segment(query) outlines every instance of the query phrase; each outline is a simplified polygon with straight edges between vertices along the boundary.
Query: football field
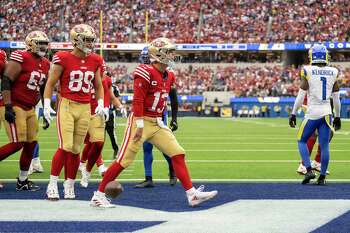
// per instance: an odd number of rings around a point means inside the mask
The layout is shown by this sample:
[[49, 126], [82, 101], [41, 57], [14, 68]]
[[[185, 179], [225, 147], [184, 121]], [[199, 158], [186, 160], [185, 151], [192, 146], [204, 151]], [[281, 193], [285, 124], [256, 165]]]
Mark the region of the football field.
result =
[[[186, 151], [186, 157], [192, 178], [196, 180], [217, 182], [226, 181], [294, 181], [302, 178], [295, 172], [298, 166], [299, 156], [296, 140], [297, 129], [288, 128], [288, 119], [271, 119], [263, 118], [243, 119], [201, 118], [179, 118], [179, 128], [175, 135]], [[350, 181], [350, 175], [349, 171], [350, 165], [350, 144], [349, 140], [350, 128], [350, 122], [344, 120], [341, 131], [337, 132], [331, 143], [331, 161], [329, 167], [331, 173], [328, 177], [330, 181]], [[40, 129], [39, 136], [40, 156], [45, 172], [41, 174], [32, 174], [31, 179], [48, 179], [51, 159], [57, 148], [57, 138], [56, 127], [54, 123], [47, 131]], [[0, 180], [14, 179], [18, 174], [18, 163], [19, 153], [8, 158], [0, 163]], [[133, 181], [143, 179], [143, 154], [140, 150], [133, 165], [123, 172], [120, 179]], [[155, 180], [166, 181], [168, 175], [167, 164], [159, 151], [154, 149], [153, 175]], [[102, 153], [107, 165], [112, 161], [112, 150], [108, 136]], [[125, 119], [118, 118], [116, 131], [119, 146], [121, 144], [125, 123]], [[3, 128], [0, 132], [0, 144], [7, 144], [7, 138]], [[97, 179], [101, 178], [95, 169], [92, 178]], [[313, 155], [317, 152], [315, 147]], [[300, 118], [297, 123], [302, 123]]]
[[[296, 139], [297, 129], [289, 128], [287, 119], [232, 119], [210, 118], [179, 118], [180, 129], [175, 133], [178, 139], [187, 152], [187, 161], [196, 188], [200, 184], [206, 184], [206, 190], [219, 190], [217, 197], [194, 208], [189, 207], [181, 185], [170, 186], [167, 182], [167, 165], [160, 152], [155, 150], [154, 175], [156, 186], [150, 189], [134, 189], [135, 182], [143, 179], [143, 169], [142, 152], [139, 153], [135, 163], [123, 172], [119, 179], [124, 187], [122, 195], [112, 201], [116, 208], [102, 210], [89, 206], [89, 201], [97, 187], [97, 182], [91, 183], [87, 189], [81, 188], [77, 181], [75, 192], [77, 196], [75, 200], [64, 200], [62, 182], [58, 183], [61, 200], [54, 202], [47, 201], [45, 197], [46, 184], [49, 178], [50, 160], [57, 147], [57, 139], [55, 125], [45, 131], [40, 129], [40, 156], [46, 172], [39, 174], [33, 174], [30, 179], [37, 180], [42, 189], [37, 192], [16, 192], [14, 179], [18, 174], [18, 154], [0, 162], [0, 179], [5, 181], [5, 188], [0, 191], [0, 232], [170, 232], [185, 232], [189, 233], [206, 232], [269, 232], [307, 233], [349, 232], [350, 226], [349, 156], [350, 148], [349, 143], [350, 123], [344, 120], [342, 130], [336, 134], [331, 144], [331, 160], [329, 169], [331, 173], [328, 178], [329, 184], [325, 186], [299, 184], [302, 178], [296, 171], [299, 161]], [[108, 165], [112, 158], [112, 149], [108, 138], [103, 154], [105, 160]], [[118, 119], [117, 136], [121, 139], [125, 125], [125, 119]], [[5, 132], [0, 130], [0, 142], [6, 144]], [[93, 171], [93, 179], [100, 179], [96, 170]]]

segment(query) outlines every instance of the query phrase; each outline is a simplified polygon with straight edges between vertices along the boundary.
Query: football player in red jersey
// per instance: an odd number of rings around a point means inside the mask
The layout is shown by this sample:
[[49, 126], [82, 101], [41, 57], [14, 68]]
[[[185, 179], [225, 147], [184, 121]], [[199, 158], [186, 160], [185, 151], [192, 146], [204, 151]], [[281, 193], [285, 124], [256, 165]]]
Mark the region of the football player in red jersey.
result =
[[90, 25], [81, 24], [73, 27], [70, 32], [70, 37], [73, 47], [73, 51], [59, 51], [54, 55], [49, 75], [44, 94], [44, 116], [49, 123], [52, 120], [51, 113], [55, 113], [51, 107], [51, 103], [52, 91], [59, 80], [59, 90], [60, 96], [57, 111], [57, 126], [59, 146], [52, 159], [50, 181], [47, 188], [47, 196], [49, 200], [59, 200], [59, 194], [57, 184], [60, 173], [65, 166], [64, 199], [75, 199], [74, 184], [79, 165], [80, 159], [79, 154], [88, 130], [90, 119], [90, 106], [92, 85], [94, 86], [98, 105], [94, 112], [102, 118], [104, 114], [103, 89], [100, 74], [103, 61], [102, 57], [93, 52], [94, 44], [96, 37], [94, 29]]
[[[0, 79], [2, 79], [3, 72], [5, 68], [5, 66], [7, 62], [7, 56], [5, 52], [6, 51], [4, 51], [0, 49]], [[3, 103], [2, 96], [0, 93], [0, 109], [2, 108], [2, 109], [4, 108]], [[2, 183], [0, 183], [0, 189], [4, 187]], [[0, 113], [1, 112], [5, 110], [0, 110]], [[1, 120], [0, 122], [0, 127], [1, 125]], [[1, 119], [1, 115], [0, 117]]]
[[174, 61], [176, 46], [165, 38], [158, 38], [151, 42], [149, 46], [149, 54], [152, 62], [150, 65], [142, 64], [137, 67], [134, 73], [134, 95], [132, 105], [132, 112], [129, 117], [122, 145], [116, 160], [110, 166], [106, 172], [98, 189], [94, 194], [90, 203], [91, 206], [107, 208], [114, 207], [106, 197], [104, 191], [107, 184], [112, 181], [126, 168], [131, 164], [144, 141], [150, 142], [162, 152], [171, 157], [173, 165], [176, 175], [181, 182], [186, 192], [188, 202], [190, 206], [195, 206], [212, 198], [217, 195], [217, 191], [203, 192], [204, 185], [198, 188], [194, 188], [184, 159], [185, 153], [184, 149], [180, 146], [171, 130], [163, 123], [161, 118], [172, 83], [174, 73], [166, 69]]
[[4, 107], [0, 114], [5, 123], [6, 131], [10, 142], [0, 148], [0, 161], [12, 154], [23, 148], [20, 159], [20, 172], [17, 181], [17, 190], [30, 190], [34, 191], [40, 188], [28, 180], [28, 171], [32, 158], [34, 149], [37, 142], [38, 122], [36, 114], [34, 109], [41, 97], [40, 93], [46, 83], [50, 63], [48, 59], [44, 58], [48, 49], [49, 40], [46, 34], [40, 31], [34, 31], [29, 33], [25, 40], [26, 50], [19, 50], [11, 53], [10, 60], [7, 64], [4, 73], [2, 81], [2, 91]]
[[[97, 101], [93, 94], [93, 98], [91, 100], [91, 113], [92, 115], [90, 123], [86, 140], [86, 144], [83, 151], [82, 156], [82, 161], [87, 160], [86, 166], [83, 166], [81, 170], [82, 174], [80, 183], [82, 187], [87, 188], [92, 169], [95, 164], [98, 160], [98, 165], [104, 164], [103, 163], [102, 157], [101, 153], [103, 148], [105, 137], [105, 122], [99, 117], [93, 114], [97, 106]], [[112, 88], [112, 81], [110, 77], [105, 74], [106, 67], [104, 63], [101, 75], [103, 77], [102, 82], [104, 93], [104, 100], [105, 112], [106, 116], [109, 116], [109, 107], [111, 102], [117, 108], [123, 107], [118, 99], [114, 95]]]

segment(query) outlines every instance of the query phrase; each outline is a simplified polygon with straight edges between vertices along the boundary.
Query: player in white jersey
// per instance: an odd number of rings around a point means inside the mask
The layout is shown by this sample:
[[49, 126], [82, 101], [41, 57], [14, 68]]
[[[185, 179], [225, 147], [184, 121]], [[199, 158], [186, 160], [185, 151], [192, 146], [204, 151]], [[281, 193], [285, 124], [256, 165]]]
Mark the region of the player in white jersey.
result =
[[[296, 112], [302, 105], [305, 96], [307, 93], [307, 105], [308, 107], [303, 121], [300, 127], [297, 135], [299, 152], [307, 170], [302, 184], [306, 184], [316, 177], [312, 171], [308, 148], [307, 147], [307, 141], [317, 128], [319, 139], [319, 144], [321, 147], [321, 170], [320, 175], [316, 183], [320, 185], [325, 185], [325, 179], [329, 161], [329, 143], [331, 131], [341, 129], [340, 112], [339, 86], [337, 82], [338, 72], [336, 68], [328, 66], [328, 52], [325, 46], [321, 45], [314, 45], [309, 51], [310, 65], [304, 66], [301, 73], [301, 84], [298, 95], [296, 98], [292, 112], [289, 121], [290, 126], [294, 128], [296, 124]], [[333, 101], [335, 113], [335, 117], [333, 123], [334, 129], [331, 125], [332, 119], [332, 111], [330, 103], [330, 97], [333, 96]]]

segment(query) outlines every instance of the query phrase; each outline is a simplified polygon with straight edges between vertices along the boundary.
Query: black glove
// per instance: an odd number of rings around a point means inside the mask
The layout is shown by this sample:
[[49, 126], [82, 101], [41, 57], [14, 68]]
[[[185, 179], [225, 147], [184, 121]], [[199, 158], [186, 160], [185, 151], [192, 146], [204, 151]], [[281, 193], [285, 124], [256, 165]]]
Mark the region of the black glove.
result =
[[177, 130], [178, 128], [177, 120], [176, 119], [172, 119], [170, 123], [170, 128], [173, 132]]
[[341, 121], [340, 117], [335, 117], [333, 121], [333, 126], [335, 130], [336, 131], [340, 129], [341, 129]]
[[43, 128], [44, 130], [48, 129], [50, 125], [49, 123], [45, 118], [44, 116], [43, 118], [43, 125], [44, 123]]
[[289, 123], [290, 127], [295, 128], [296, 124], [296, 115], [292, 114], [291, 114], [289, 118]]
[[5, 107], [5, 118], [8, 123], [14, 123], [16, 118], [16, 115], [11, 104], [6, 104]]

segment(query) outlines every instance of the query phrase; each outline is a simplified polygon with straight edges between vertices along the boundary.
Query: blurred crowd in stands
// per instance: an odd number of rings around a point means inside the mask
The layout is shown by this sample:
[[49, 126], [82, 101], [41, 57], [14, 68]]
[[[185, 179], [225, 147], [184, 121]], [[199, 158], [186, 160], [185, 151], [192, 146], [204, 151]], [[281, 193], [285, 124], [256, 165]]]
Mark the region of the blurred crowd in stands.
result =
[[214, 43], [237, 42], [277, 42], [294, 41], [345, 41], [350, 39], [350, 0], [236, 0], [237, 1], [215, 0], [188, 1], [184, 0], [136, 0], [132, 1], [124, 0], [41, 0], [34, 1], [24, 0], [8, 0], [1, 3], [0, 12], [0, 40], [23, 40], [28, 32], [39, 29], [47, 32], [53, 41], [69, 41], [69, 29], [74, 25], [80, 23], [87, 23], [94, 27], [99, 35], [99, 30], [100, 9], [103, 13], [103, 41], [123, 43], [132, 42], [140, 43], [145, 41], [145, 33], [146, 11], [148, 14], [148, 30], [150, 39], [162, 36], [173, 38], [179, 43]]
[[[236, 97], [243, 97], [290, 96], [296, 96], [299, 89], [300, 75], [300, 69], [291, 66], [287, 67], [283, 67], [279, 65], [273, 66], [254, 66], [242, 67], [232, 66], [222, 67], [218, 66], [214, 68], [202, 67], [193, 67], [190, 65], [185, 68], [175, 68], [174, 70], [177, 82], [178, 93], [182, 95], [200, 95], [205, 91], [231, 91]], [[127, 72], [126, 66], [117, 66], [109, 71], [117, 81], [120, 89], [122, 93], [132, 93], [133, 89], [132, 75]], [[350, 87], [350, 68], [344, 68], [338, 67], [340, 70], [339, 80], [340, 78], [341, 87]]]

